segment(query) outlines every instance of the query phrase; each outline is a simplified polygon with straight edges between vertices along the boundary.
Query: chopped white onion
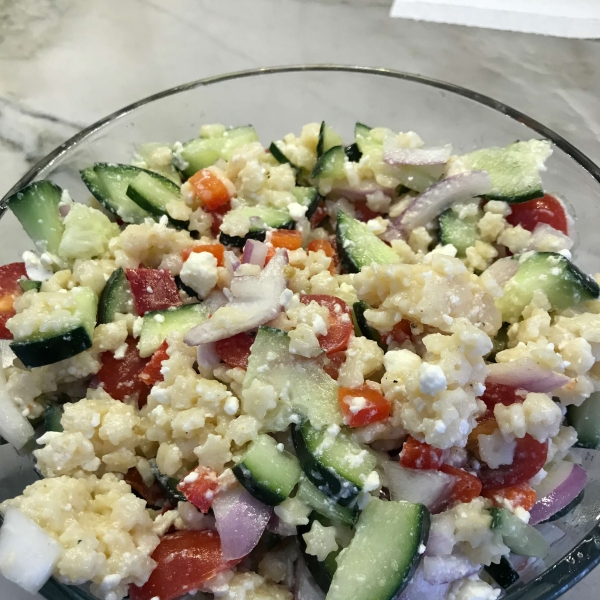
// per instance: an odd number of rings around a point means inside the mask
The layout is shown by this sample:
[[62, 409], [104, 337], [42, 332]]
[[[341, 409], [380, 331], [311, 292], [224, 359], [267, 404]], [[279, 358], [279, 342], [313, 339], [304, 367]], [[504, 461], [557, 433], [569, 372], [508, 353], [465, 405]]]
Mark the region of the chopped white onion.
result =
[[449, 583], [462, 578], [467, 577], [476, 573], [481, 569], [481, 565], [473, 564], [466, 556], [458, 554], [453, 554], [445, 556], [426, 556], [423, 558], [422, 569], [423, 577], [429, 584], [440, 584]]
[[37, 593], [51, 576], [62, 550], [61, 544], [51, 537], [40, 527], [15, 507], [9, 507], [4, 516], [4, 523], [0, 531], [0, 573], [32, 594]]
[[424, 579], [423, 574], [422, 567], [419, 567], [406, 587], [396, 600], [446, 600], [448, 590], [450, 583], [436, 584], [431, 584]]
[[519, 267], [519, 262], [511, 257], [506, 257], [498, 260], [491, 264], [484, 272], [492, 277], [500, 287], [504, 287], [507, 281], [515, 275]]
[[23, 447], [34, 435], [34, 430], [28, 419], [24, 417], [10, 398], [6, 389], [6, 382], [3, 367], [0, 367], [0, 435], [8, 442], [14, 446], [17, 450]]
[[532, 359], [528, 358], [523, 358], [518, 360], [507, 363], [494, 363], [488, 365], [489, 373], [486, 379], [486, 383], [502, 384], [531, 392], [547, 393], [559, 388], [569, 383], [572, 380], [567, 376], [542, 367]]
[[245, 276], [233, 278], [231, 285], [231, 293], [233, 297], [227, 305], [217, 309], [210, 319], [188, 331], [183, 340], [189, 345], [199, 345], [221, 340], [257, 327], [275, 318], [281, 310], [280, 297], [286, 286], [284, 268], [287, 264], [287, 251], [279, 249], [258, 277]]
[[420, 226], [424, 226], [456, 202], [470, 199], [488, 193], [491, 189], [491, 179], [486, 171], [468, 171], [444, 179], [435, 183], [414, 199], [411, 203], [388, 227], [387, 231], [382, 237], [389, 241], [407, 236], [409, 232]]
[[449, 496], [456, 482], [456, 478], [451, 475], [437, 471], [429, 470], [419, 470], [407, 469], [392, 461], [381, 461], [387, 480], [387, 486], [390, 491], [391, 499], [395, 501], [404, 501], [424, 504], [430, 511], [435, 512], [440, 509]]
[[252, 264], [257, 265], [262, 268], [264, 266], [268, 250], [268, 246], [264, 243], [257, 240], [250, 239], [246, 241], [243, 252], [241, 262], [245, 264]]

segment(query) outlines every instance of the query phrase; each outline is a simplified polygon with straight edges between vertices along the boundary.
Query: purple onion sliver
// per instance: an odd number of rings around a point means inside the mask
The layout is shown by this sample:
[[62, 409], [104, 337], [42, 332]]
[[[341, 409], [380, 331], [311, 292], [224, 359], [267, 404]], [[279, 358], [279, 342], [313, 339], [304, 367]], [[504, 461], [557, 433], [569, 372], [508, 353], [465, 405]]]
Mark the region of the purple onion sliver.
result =
[[242, 257], [241, 263], [257, 265], [262, 268], [265, 262], [268, 250], [268, 246], [264, 243], [260, 241], [251, 239], [246, 241]]
[[213, 369], [220, 364], [221, 360], [216, 351], [215, 346], [215, 342], [202, 344], [197, 347], [197, 362], [201, 375], [204, 371], [205, 373], [212, 372]]
[[395, 600], [446, 600], [448, 590], [450, 583], [438, 584], [430, 584], [423, 578], [422, 567], [419, 567], [406, 587]]
[[435, 183], [414, 199], [404, 212], [393, 222], [393, 227], [407, 233], [418, 227], [425, 225], [440, 214], [454, 203], [486, 194], [491, 190], [491, 179], [486, 171], [468, 171], [447, 178]]
[[548, 494], [536, 502], [530, 512], [530, 524], [535, 525], [549, 518], [556, 513], [564, 508], [578, 496], [585, 487], [587, 480], [587, 473], [585, 469], [579, 465], [573, 464], [571, 472], [565, 480], [557, 487]]
[[356, 186], [344, 185], [334, 186], [330, 193], [333, 196], [343, 197], [349, 200], [356, 201], [365, 200], [369, 194], [373, 194], [379, 191], [388, 196], [393, 196], [394, 192], [394, 188], [385, 188], [381, 186], [374, 181], [362, 181]]
[[441, 584], [450, 583], [456, 580], [464, 578], [474, 574], [481, 570], [481, 565], [472, 563], [466, 556], [453, 554], [446, 556], [423, 556], [422, 569], [423, 577], [429, 584]]
[[383, 157], [383, 161], [388, 164], [394, 165], [427, 166], [442, 165], [446, 163], [450, 157], [452, 152], [452, 146], [449, 144], [439, 147], [421, 148], [402, 148], [396, 145], [384, 144]]
[[572, 380], [567, 376], [539, 366], [533, 359], [525, 358], [516, 361], [512, 361], [508, 363], [493, 363], [489, 365], [489, 373], [486, 379], [487, 383], [501, 384], [525, 390], [529, 392], [547, 393], [557, 389], [569, 383]]
[[260, 502], [240, 486], [217, 494], [213, 501], [212, 508], [215, 515], [217, 529], [221, 539], [224, 560], [236, 560], [249, 554], [259, 541], [272, 515], [272, 508]]
[[224, 255], [224, 259], [225, 265], [227, 269], [231, 275], [235, 272], [240, 265], [240, 261], [233, 251], [225, 251]]
[[69, 204], [59, 204], [59, 212], [61, 217], [66, 217], [69, 213], [71, 209], [71, 205]]
[[304, 559], [301, 555], [297, 561], [295, 574], [294, 595], [294, 600], [325, 600], [325, 595], [319, 587], [312, 576], [305, 563]]

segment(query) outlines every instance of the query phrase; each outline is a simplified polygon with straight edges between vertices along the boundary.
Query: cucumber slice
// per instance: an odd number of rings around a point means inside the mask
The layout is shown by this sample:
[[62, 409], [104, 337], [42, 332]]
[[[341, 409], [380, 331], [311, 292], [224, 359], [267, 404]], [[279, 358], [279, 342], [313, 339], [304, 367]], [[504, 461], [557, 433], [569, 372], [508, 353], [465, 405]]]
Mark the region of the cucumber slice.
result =
[[29, 237], [33, 240], [40, 251], [47, 251], [53, 254], [57, 254], [64, 229], [58, 206], [61, 200], [63, 190], [59, 186], [48, 180], [41, 180], [33, 183], [18, 191], [7, 199], [7, 205], [12, 211], [20, 222]]
[[506, 557], [502, 556], [499, 564], [492, 563], [488, 566], [484, 567], [485, 571], [495, 580], [498, 585], [504, 589], [506, 589], [516, 582], [519, 578], [518, 572], [514, 568]]
[[476, 241], [480, 239], [480, 235], [478, 227], [478, 223], [484, 213], [480, 210], [476, 216], [471, 216], [461, 219], [452, 209], [448, 209], [439, 216], [439, 232], [440, 240], [443, 245], [452, 244], [457, 250], [457, 256], [464, 257], [466, 253], [467, 248], [474, 246]]
[[44, 424], [46, 431], [60, 432], [64, 431], [61, 421], [63, 413], [63, 409], [59, 406], [54, 404], [49, 404], [46, 409], [44, 416]]
[[35, 331], [25, 338], [11, 342], [10, 347], [27, 368], [32, 368], [55, 363], [79, 354], [92, 346], [93, 331], [96, 323], [97, 303], [97, 297], [91, 289], [86, 287], [79, 287], [67, 292], [73, 296], [76, 306], [74, 313], [79, 325], [72, 326], [67, 329], [55, 331]]
[[292, 427], [292, 438], [300, 464], [307, 478], [324, 494], [342, 506], [349, 506], [356, 498], [362, 489], [365, 481], [369, 474], [375, 469], [377, 462], [376, 457], [366, 448], [351, 440], [345, 432], [340, 432], [332, 441], [325, 430], [317, 431], [307, 421], [302, 425]]
[[22, 291], [25, 292], [32, 290], [40, 291], [42, 281], [38, 281], [26, 279], [19, 280], [19, 285]]
[[294, 197], [295, 197], [295, 201], [302, 206], [306, 206], [307, 210], [305, 216], [308, 220], [314, 214], [322, 198], [319, 194], [317, 189], [313, 187], [306, 187], [298, 186], [291, 190]]
[[137, 346], [141, 357], [148, 357], [157, 350], [171, 332], [185, 333], [190, 329], [204, 322], [209, 316], [209, 309], [203, 304], [190, 304], [164, 310], [148, 312], [144, 316], [139, 341]]
[[147, 172], [141, 172], [134, 178], [128, 186], [126, 192], [127, 196], [143, 209], [151, 213], [156, 217], [160, 217], [166, 215], [175, 226], [182, 228], [187, 228], [188, 222], [176, 220], [171, 218], [167, 211], [167, 205], [171, 202], [178, 202], [183, 204], [181, 197], [180, 187], [167, 178], [155, 173]]
[[150, 459], [149, 462], [153, 474], [156, 480], [169, 500], [176, 505], [179, 502], [187, 502], [187, 498], [185, 496], [177, 487], [180, 482], [178, 479], [165, 475], [159, 470], [155, 459]]
[[343, 146], [343, 140], [332, 128], [323, 121], [320, 127], [317, 149], [317, 157], [320, 157], [333, 147], [338, 146]]
[[339, 145], [331, 148], [324, 153], [317, 161], [311, 174], [311, 178], [316, 179], [327, 179], [340, 180], [346, 177], [344, 166], [347, 160], [343, 146]]
[[82, 179], [92, 194], [106, 209], [114, 214], [126, 223], [142, 223], [148, 218], [155, 218], [151, 213], [141, 207], [127, 195], [127, 190], [130, 183], [142, 172], [151, 173], [130, 165], [104, 163], [98, 163], [81, 171]]
[[596, 449], [600, 449], [600, 392], [595, 392], [579, 406], [570, 405], [567, 409], [567, 419], [569, 424], [574, 427], [577, 432], [578, 440], [578, 445], [587, 448]]
[[198, 138], [185, 143], [180, 153], [181, 157], [187, 164], [183, 171], [185, 175], [189, 177], [198, 171], [212, 165], [220, 158], [226, 160], [230, 160], [236, 150], [246, 144], [258, 141], [258, 136], [253, 126], [243, 126], [230, 129], [225, 131], [222, 136], [207, 138]]
[[553, 310], [560, 310], [565, 309], [580, 302], [598, 298], [600, 294], [600, 288], [593, 278], [585, 274], [566, 258], [560, 254], [552, 252], [535, 252], [526, 254], [521, 257], [518, 272], [505, 284], [503, 297], [496, 300], [496, 305], [502, 314], [503, 321], [514, 322], [519, 318], [523, 310], [531, 301], [536, 290], [542, 290], [547, 297]]
[[337, 559], [337, 567], [326, 600], [391, 600], [399, 595], [411, 578], [421, 559], [420, 547], [427, 542], [429, 530], [429, 513], [423, 505], [405, 502], [387, 501], [373, 498], [361, 513], [356, 528], [356, 533], [349, 546]]
[[301, 475], [301, 469], [296, 457], [284, 450], [279, 450], [276, 441], [271, 437], [265, 434], [261, 434], [252, 443], [240, 462], [233, 469], [233, 473], [241, 484], [258, 500], [266, 504], [275, 506], [282, 502], [290, 495]]
[[547, 554], [549, 550], [549, 545], [540, 532], [517, 517], [506, 509], [493, 507], [490, 511], [492, 518], [492, 523], [491, 527], [502, 534], [504, 542], [513, 553], [524, 556], [529, 556], [539, 558], [544, 558]]
[[495, 362], [496, 354], [504, 350], [508, 347], [508, 324], [504, 323], [498, 331], [496, 335], [492, 340], [493, 347], [491, 352], [485, 358], [491, 362]]
[[358, 517], [358, 511], [357, 507], [351, 508], [341, 506], [324, 494], [306, 478], [302, 477], [299, 483], [296, 497], [320, 514], [332, 521], [339, 522], [350, 527], [354, 525]]
[[[272, 385], [286, 404], [293, 410], [309, 419], [316, 427], [342, 423], [342, 416], [338, 402], [337, 384], [323, 369], [319, 362], [313, 359], [308, 359], [289, 353], [289, 336], [283, 331], [265, 326], [261, 326], [253, 344], [243, 385], [244, 389], [249, 387], [256, 378], [262, 383]], [[265, 365], [269, 366], [268, 370], [263, 369]]]
[[355, 125], [355, 143], [357, 148], [361, 154], [368, 154], [369, 152], [375, 145], [371, 137], [371, 128], [361, 123], [357, 122]]
[[475, 151], [465, 155], [451, 158], [447, 170], [448, 176], [472, 170], [486, 170], [490, 176], [492, 184], [492, 189], [490, 193], [486, 194], [486, 198], [505, 201], [511, 203], [521, 202], [540, 197], [544, 195], [540, 173], [544, 168], [544, 162], [552, 152], [551, 143], [546, 140], [531, 140], [524, 142], [517, 142], [504, 148], [494, 147]]
[[242, 219], [250, 219], [250, 231], [244, 236], [233, 236], [225, 233], [221, 233], [219, 239], [222, 244], [229, 246], [243, 247], [247, 239], [255, 239], [260, 241], [264, 241], [267, 228], [286, 229], [294, 229], [295, 223], [287, 210], [274, 208], [265, 206], [243, 206], [239, 208], [231, 210], [226, 214], [223, 220], [223, 225], [226, 230], [230, 223]]
[[385, 264], [397, 264], [401, 262], [400, 258], [393, 249], [381, 240], [363, 223], [351, 217], [342, 211], [337, 212], [337, 247], [342, 267], [346, 273], [359, 272], [362, 267], [371, 265], [372, 263]]
[[309, 524], [297, 527], [298, 537], [298, 541], [307, 567], [317, 584], [326, 595], [329, 590], [334, 573], [337, 569], [337, 558], [341, 551], [339, 550], [332, 552], [326, 557], [324, 561], [319, 561], [317, 557], [306, 552], [306, 544], [303, 535], [311, 530], [314, 521], [318, 521], [325, 527], [330, 526], [331, 522], [326, 518], [316, 512], [312, 512], [309, 516]]
[[153, 156], [157, 151], [167, 149], [172, 151], [173, 147], [168, 144], [154, 142], [141, 145], [136, 150], [137, 153], [147, 166], [147, 169], [157, 173], [169, 179], [179, 186], [181, 185], [181, 175], [173, 165], [172, 163], [158, 165], [154, 159], [153, 161]]
[[117, 313], [126, 314], [135, 312], [133, 296], [129, 282], [123, 269], [119, 267], [110, 276], [99, 298], [98, 313], [98, 323], [102, 324], [113, 322]]
[[272, 156], [281, 164], [290, 164], [294, 169], [298, 171], [299, 169], [291, 160], [287, 158], [287, 157], [279, 147], [276, 142], [272, 142], [269, 147], [269, 151]]
[[368, 339], [375, 341], [385, 352], [387, 349], [387, 345], [382, 339], [380, 333], [369, 325], [364, 315], [365, 311], [371, 308], [370, 306], [363, 301], [355, 302], [352, 307], [354, 320], [359, 330], [360, 334]]

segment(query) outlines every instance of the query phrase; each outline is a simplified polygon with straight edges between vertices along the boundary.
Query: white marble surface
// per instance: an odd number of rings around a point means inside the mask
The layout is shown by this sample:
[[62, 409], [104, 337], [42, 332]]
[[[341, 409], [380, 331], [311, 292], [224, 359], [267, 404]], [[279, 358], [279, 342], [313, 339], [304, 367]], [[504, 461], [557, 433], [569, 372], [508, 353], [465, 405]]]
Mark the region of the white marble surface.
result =
[[[0, 0], [0, 194], [4, 194], [35, 161], [81, 128], [134, 100], [175, 85], [214, 74], [263, 66], [305, 63], [339, 63], [392, 68], [418, 73], [469, 87], [512, 105], [561, 133], [596, 161], [600, 161], [600, 42], [571, 40], [390, 19], [388, 15], [391, 0], [101, 0]], [[596, 598], [600, 569], [563, 597], [568, 600]], [[0, 600], [29, 600], [33, 597], [0, 580]]]

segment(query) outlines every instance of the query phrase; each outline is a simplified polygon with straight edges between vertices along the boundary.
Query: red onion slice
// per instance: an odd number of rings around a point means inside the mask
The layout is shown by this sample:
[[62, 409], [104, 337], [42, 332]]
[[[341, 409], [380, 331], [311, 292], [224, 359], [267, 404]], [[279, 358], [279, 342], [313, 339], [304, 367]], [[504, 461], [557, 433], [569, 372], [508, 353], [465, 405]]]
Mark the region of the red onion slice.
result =
[[280, 536], [283, 537], [295, 536], [297, 533], [297, 528], [294, 526], [284, 522], [275, 514], [273, 514], [267, 526], [267, 530]]
[[447, 556], [426, 556], [423, 558], [422, 567], [423, 578], [430, 584], [440, 584], [449, 583], [477, 573], [481, 569], [481, 565], [473, 564], [465, 555], [449, 555]]
[[275, 318], [281, 310], [280, 297], [286, 286], [284, 268], [287, 264], [287, 252], [279, 248], [275, 255], [263, 270], [259, 277], [234, 277], [231, 286], [231, 293], [234, 297], [228, 304], [217, 309], [207, 321], [193, 328], [186, 333], [184, 340], [187, 345], [199, 345], [221, 340], [257, 327]]
[[211, 375], [216, 367], [222, 362], [216, 351], [214, 342], [210, 343], [202, 344], [197, 347], [197, 361], [200, 374], [205, 377]]
[[567, 376], [539, 366], [533, 359], [527, 358], [523, 358], [516, 361], [512, 361], [508, 363], [494, 363], [488, 365], [489, 373], [485, 382], [490, 383], [501, 384], [533, 392], [548, 393], [569, 383], [572, 380]]
[[241, 262], [245, 264], [252, 264], [257, 265], [262, 268], [264, 266], [268, 250], [268, 246], [260, 241], [250, 239], [246, 241], [243, 252]]
[[498, 260], [491, 264], [484, 272], [492, 277], [500, 287], [504, 287], [507, 281], [515, 275], [519, 267], [519, 262], [511, 257], [506, 257]]
[[395, 139], [386, 139], [383, 148], [383, 161], [388, 164], [395, 165], [427, 166], [442, 165], [446, 163], [450, 157], [452, 152], [452, 147], [450, 143], [443, 146], [424, 148], [404, 148], [400, 147]]
[[448, 590], [450, 583], [436, 584], [432, 584], [426, 581], [423, 576], [422, 567], [417, 570], [407, 586], [395, 600], [446, 600]]
[[438, 471], [406, 469], [396, 462], [384, 461], [382, 465], [386, 475], [392, 501], [405, 501], [424, 504], [432, 513], [440, 510], [453, 489], [457, 479], [452, 476]]
[[58, 208], [60, 216], [64, 218], [68, 215], [71, 209], [71, 204], [59, 204]]
[[[585, 469], [579, 465], [563, 461], [563, 464], [558, 466], [555, 473], [551, 472], [547, 475], [546, 479], [556, 477], [560, 483], [536, 502], [530, 512], [530, 524], [535, 525], [549, 518], [556, 513], [564, 508], [578, 496], [585, 487], [587, 480], [587, 473]], [[570, 471], [564, 478], [565, 462], [570, 467]], [[541, 484], [546, 483], [544, 479]]]
[[430, 530], [425, 553], [428, 556], [443, 556], [451, 554], [455, 544], [454, 529], [454, 520], [452, 516], [445, 513], [432, 516]]
[[224, 258], [225, 266], [232, 277], [239, 266], [241, 264], [240, 261], [233, 251], [224, 251]]
[[314, 579], [312, 575], [308, 569], [302, 556], [300, 556], [297, 561], [295, 574], [294, 597], [295, 600], [325, 600], [325, 595]]
[[215, 290], [209, 294], [209, 295], [204, 301], [204, 306], [208, 309], [210, 314], [212, 314], [221, 307], [226, 306], [229, 301], [223, 292], [219, 290]]
[[394, 192], [394, 188], [385, 188], [373, 181], [369, 180], [363, 180], [357, 186], [343, 185], [333, 187], [328, 197], [343, 197], [352, 201], [356, 201], [365, 200], [369, 194], [373, 194], [379, 191], [388, 196], [393, 196]]
[[391, 223], [383, 237], [388, 241], [404, 237], [411, 231], [418, 227], [425, 225], [440, 214], [454, 203], [486, 194], [491, 190], [491, 179], [486, 171], [470, 171], [452, 176], [435, 183], [414, 199], [404, 212]]
[[258, 501], [242, 487], [241, 486], [218, 493], [215, 497], [212, 506], [216, 521], [216, 527], [221, 539], [223, 554], [223, 558], [228, 561], [243, 558], [255, 547], [263, 533], [272, 515], [272, 508]]

